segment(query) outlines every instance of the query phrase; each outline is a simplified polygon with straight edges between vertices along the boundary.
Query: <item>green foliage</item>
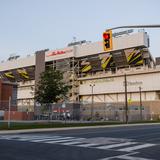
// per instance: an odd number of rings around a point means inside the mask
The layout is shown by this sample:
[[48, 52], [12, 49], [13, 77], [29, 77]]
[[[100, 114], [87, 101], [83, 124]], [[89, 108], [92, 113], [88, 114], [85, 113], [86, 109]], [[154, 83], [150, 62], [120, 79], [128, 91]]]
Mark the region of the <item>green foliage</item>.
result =
[[49, 103], [53, 103], [58, 101], [64, 97], [65, 97], [69, 89], [69, 85], [65, 84], [63, 81], [63, 74], [59, 71], [57, 71], [51, 68], [48, 69], [42, 73], [41, 73], [39, 82], [38, 83], [36, 86], [35, 97], [36, 102], [41, 103], [39, 104]]

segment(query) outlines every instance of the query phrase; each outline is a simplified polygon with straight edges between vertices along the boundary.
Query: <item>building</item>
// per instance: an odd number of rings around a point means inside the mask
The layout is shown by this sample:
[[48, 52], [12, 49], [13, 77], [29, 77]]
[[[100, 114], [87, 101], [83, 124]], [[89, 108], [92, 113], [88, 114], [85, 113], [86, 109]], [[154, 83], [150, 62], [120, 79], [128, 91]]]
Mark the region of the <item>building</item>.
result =
[[[160, 114], [160, 83], [159, 85], [160, 77], [160, 67], [157, 58], [157, 62], [156, 64], [149, 50], [149, 37], [146, 32], [130, 33], [115, 37], [113, 37], [113, 49], [108, 52], [104, 51], [102, 42], [95, 42], [93, 43], [85, 41], [70, 43], [67, 47], [56, 50], [46, 50], [38, 52], [25, 58], [22, 58], [15, 56], [10, 57], [7, 61], [0, 63], [0, 69], [1, 77], [3, 80], [17, 83], [17, 102], [19, 111], [26, 111], [24, 110], [34, 111], [34, 94], [35, 86], [39, 78], [39, 74], [50, 66], [51, 66], [55, 69], [60, 70], [64, 73], [64, 78], [67, 84], [68, 82], [72, 87], [69, 93], [69, 101], [74, 102], [90, 103], [92, 100], [96, 103], [114, 103], [121, 104], [125, 102], [124, 75], [127, 77], [127, 95], [129, 104], [139, 105], [140, 97], [140, 93], [143, 106], [151, 107], [151, 112], [158, 114]], [[95, 84], [92, 89], [91, 84]]]
[[12, 97], [11, 108], [12, 112], [13, 111], [17, 110], [17, 107], [15, 101], [16, 103], [17, 93], [17, 85], [14, 83], [9, 82], [5, 82], [1, 80], [0, 81], [0, 111], [8, 111], [9, 107], [9, 99], [10, 101], [9, 97]]

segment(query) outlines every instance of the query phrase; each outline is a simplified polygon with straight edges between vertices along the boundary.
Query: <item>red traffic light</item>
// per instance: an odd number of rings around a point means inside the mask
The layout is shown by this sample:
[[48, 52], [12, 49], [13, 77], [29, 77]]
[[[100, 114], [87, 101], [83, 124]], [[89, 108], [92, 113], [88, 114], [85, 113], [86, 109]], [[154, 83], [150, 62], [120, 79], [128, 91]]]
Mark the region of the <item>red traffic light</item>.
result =
[[108, 33], [103, 33], [103, 38], [107, 40], [110, 39], [110, 34]]
[[112, 50], [113, 46], [112, 45], [112, 30], [108, 30], [104, 32], [103, 33], [103, 43], [104, 51], [108, 51], [107, 52]]

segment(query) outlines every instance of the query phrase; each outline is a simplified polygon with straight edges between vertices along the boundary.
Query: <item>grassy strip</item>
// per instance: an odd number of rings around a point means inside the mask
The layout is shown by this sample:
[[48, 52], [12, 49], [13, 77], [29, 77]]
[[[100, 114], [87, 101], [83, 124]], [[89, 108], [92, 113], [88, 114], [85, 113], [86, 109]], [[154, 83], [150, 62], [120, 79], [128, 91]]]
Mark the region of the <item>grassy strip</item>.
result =
[[[75, 127], [90, 126], [94, 126], [107, 125], [111, 125], [124, 124], [126, 123], [114, 121], [108, 121], [106, 122], [96, 122], [90, 123], [92, 122], [86, 123], [82, 123], [84, 122], [78, 123], [69, 123], [53, 122], [43, 122], [27, 123], [19, 123], [13, 122], [11, 123], [11, 127], [8, 129], [8, 126], [6, 122], [1, 122], [0, 125], [0, 130], [11, 130], [23, 129], [27, 129], [44, 128], [54, 128], [71, 127]], [[136, 121], [132, 122], [129, 122], [129, 124], [146, 123], [160, 123], [160, 121]]]
[[[10, 130], [24, 129], [28, 129], [43, 128], [55, 128], [70, 127], [74, 127], [89, 126], [107, 125], [122, 124], [121, 122], [102, 122], [86, 123], [68, 123], [52, 122], [42, 122], [40, 123], [11, 123], [11, 127], [9, 129]], [[8, 129], [7, 123], [4, 123], [0, 125], [0, 130], [8, 130]]]

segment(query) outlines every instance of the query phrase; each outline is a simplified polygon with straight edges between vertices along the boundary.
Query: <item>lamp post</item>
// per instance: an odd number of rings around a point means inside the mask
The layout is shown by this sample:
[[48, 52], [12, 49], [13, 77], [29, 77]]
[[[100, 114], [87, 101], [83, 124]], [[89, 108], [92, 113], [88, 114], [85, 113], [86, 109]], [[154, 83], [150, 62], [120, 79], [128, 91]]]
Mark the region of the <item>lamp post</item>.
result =
[[140, 87], [139, 88], [140, 101], [140, 120], [142, 120], [142, 90], [141, 92], [142, 88]]
[[125, 91], [125, 113], [126, 121], [126, 125], [128, 122], [128, 104], [127, 91], [127, 77], [125, 73], [124, 77], [124, 81]]
[[91, 119], [93, 122], [93, 104], [94, 106], [93, 102], [94, 104], [93, 93], [93, 89], [95, 85], [93, 82], [91, 85], [90, 83], [91, 91], [92, 100], [91, 111]]

